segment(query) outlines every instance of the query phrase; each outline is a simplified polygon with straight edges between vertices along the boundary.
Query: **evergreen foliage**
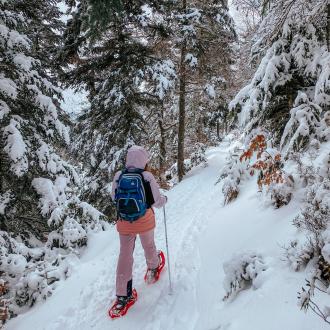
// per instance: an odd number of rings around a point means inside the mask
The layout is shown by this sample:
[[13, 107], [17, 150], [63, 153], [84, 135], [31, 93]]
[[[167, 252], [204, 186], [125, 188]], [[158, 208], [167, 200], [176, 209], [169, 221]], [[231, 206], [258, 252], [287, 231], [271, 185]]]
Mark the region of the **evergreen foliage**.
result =
[[[88, 230], [101, 230], [104, 226], [103, 215], [90, 205], [81, 201], [78, 196], [80, 177], [74, 166], [70, 162], [67, 152], [70, 142], [70, 122], [68, 117], [59, 106], [61, 91], [55, 78], [56, 71], [51, 63], [54, 58], [52, 47], [48, 42], [55, 42], [58, 38], [56, 28], [61, 26], [58, 22], [59, 13], [55, 1], [1, 1], [0, 6], [0, 52], [2, 70], [0, 74], [0, 275], [9, 287], [6, 297], [11, 298], [9, 308], [11, 314], [16, 314], [26, 305], [31, 305], [41, 297], [45, 298], [51, 293], [43, 283], [47, 282], [40, 270], [51, 266], [55, 270], [59, 251], [64, 255], [76, 248], [86, 245]], [[62, 277], [56, 275], [56, 281]]]
[[[1, 4], [1, 53], [3, 70], [1, 76], [1, 161], [1, 187], [2, 213], [1, 229], [11, 232], [23, 234], [33, 230], [39, 238], [42, 231], [47, 232], [47, 227], [38, 208], [38, 200], [36, 192], [32, 186], [32, 181], [38, 177], [45, 177], [54, 180], [58, 175], [62, 174], [74, 181], [78, 179], [73, 168], [59, 156], [57, 150], [70, 142], [69, 131], [68, 127], [63, 123], [65, 116], [57, 106], [56, 101], [60, 96], [60, 89], [51, 82], [45, 64], [34, 57], [35, 48], [33, 43], [26, 32], [30, 30], [27, 25], [32, 4], [26, 8], [20, 1]], [[35, 221], [40, 225], [39, 229], [31, 224]]]
[[256, 54], [265, 54], [250, 84], [240, 91], [230, 105], [231, 109], [235, 111], [241, 124], [248, 124], [248, 129], [251, 130], [258, 126], [264, 127], [269, 130], [276, 128], [275, 141], [278, 143], [289, 118], [290, 111], [293, 107], [294, 101], [300, 92], [305, 93], [308, 100], [323, 108], [323, 114], [328, 108], [330, 103], [329, 94], [329, 53], [327, 49], [325, 25], [327, 1], [309, 1], [305, 0], [295, 1], [271, 1], [267, 15], [261, 23], [257, 34], [258, 38], [254, 47]]
[[[122, 166], [124, 154], [130, 145], [141, 143], [148, 134], [145, 127], [145, 109], [157, 106], [173, 83], [175, 72], [172, 61], [159, 57], [157, 48], [165, 33], [165, 23], [162, 17], [162, 13], [158, 11], [159, 6], [153, 3], [124, 1], [120, 2], [114, 2], [108, 7], [108, 1], [101, 2], [93, 1], [83, 1], [78, 5], [78, 9], [68, 27], [79, 27], [76, 35], [67, 29], [66, 42], [63, 53], [69, 61], [72, 57], [72, 45], [75, 45], [75, 66], [68, 74], [70, 82], [75, 86], [84, 85], [88, 89], [91, 106], [78, 120], [77, 127], [78, 136], [75, 150], [77, 155], [82, 161], [86, 169], [89, 180], [89, 185], [85, 193], [86, 197], [97, 204], [99, 208], [111, 215], [109, 210], [110, 192], [109, 185], [116, 170]], [[109, 8], [103, 12], [102, 6]], [[71, 41], [74, 35], [75, 41]]]

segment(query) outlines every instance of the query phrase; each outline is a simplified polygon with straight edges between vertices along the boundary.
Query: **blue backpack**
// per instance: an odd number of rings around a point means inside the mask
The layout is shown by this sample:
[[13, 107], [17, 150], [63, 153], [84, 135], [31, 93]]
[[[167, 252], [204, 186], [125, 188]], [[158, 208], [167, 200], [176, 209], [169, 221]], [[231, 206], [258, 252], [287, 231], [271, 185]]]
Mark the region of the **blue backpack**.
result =
[[148, 205], [147, 206], [146, 195], [144, 185], [144, 180], [142, 174], [144, 170], [140, 169], [125, 169], [120, 176], [117, 182], [117, 187], [115, 193], [115, 200], [117, 212], [118, 219], [126, 220], [131, 222], [135, 221], [141, 217], [146, 213]]

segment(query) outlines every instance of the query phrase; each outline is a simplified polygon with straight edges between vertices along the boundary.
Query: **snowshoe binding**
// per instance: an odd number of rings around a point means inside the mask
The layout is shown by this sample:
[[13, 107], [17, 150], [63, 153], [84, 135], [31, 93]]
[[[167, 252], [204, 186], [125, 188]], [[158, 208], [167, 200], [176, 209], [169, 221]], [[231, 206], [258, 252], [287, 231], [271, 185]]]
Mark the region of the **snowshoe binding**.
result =
[[147, 284], [152, 284], [158, 281], [160, 276], [160, 274], [163, 269], [165, 265], [165, 257], [163, 252], [161, 251], [160, 250], [158, 254], [159, 258], [159, 264], [157, 268], [153, 269], [147, 269], [144, 279]]
[[121, 317], [125, 315], [130, 307], [136, 302], [138, 297], [135, 289], [132, 290], [132, 295], [129, 297], [119, 296], [109, 311], [109, 316], [113, 319]]

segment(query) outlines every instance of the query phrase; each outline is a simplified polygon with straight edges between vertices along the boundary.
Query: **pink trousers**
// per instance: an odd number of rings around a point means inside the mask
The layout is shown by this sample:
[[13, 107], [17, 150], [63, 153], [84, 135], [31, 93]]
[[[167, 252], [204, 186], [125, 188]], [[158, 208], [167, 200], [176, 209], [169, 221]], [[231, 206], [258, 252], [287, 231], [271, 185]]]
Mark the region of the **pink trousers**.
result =
[[[119, 234], [120, 238], [120, 252], [117, 266], [116, 285], [116, 296], [125, 296], [130, 295], [132, 288], [132, 278], [133, 258], [133, 254], [135, 246], [135, 242], [137, 234]], [[139, 234], [141, 243], [144, 250], [147, 266], [150, 270], [158, 267], [159, 263], [159, 259], [154, 240], [154, 229], [153, 229], [146, 232]]]

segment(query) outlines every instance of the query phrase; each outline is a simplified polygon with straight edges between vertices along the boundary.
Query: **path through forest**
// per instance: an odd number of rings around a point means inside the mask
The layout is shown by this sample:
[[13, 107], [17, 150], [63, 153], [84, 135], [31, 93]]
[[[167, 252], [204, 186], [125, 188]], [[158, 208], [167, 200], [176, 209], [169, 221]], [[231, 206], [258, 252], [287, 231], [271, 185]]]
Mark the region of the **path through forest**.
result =
[[[36, 306], [26, 313], [10, 321], [6, 329], [11, 330], [42, 330], [111, 329], [130, 330], [134, 329], [153, 330], [164, 329], [193, 330], [319, 330], [326, 329], [326, 324], [312, 314], [303, 314], [297, 306], [297, 292], [304, 283], [304, 274], [291, 272], [283, 260], [283, 245], [288, 244], [289, 240], [296, 235], [292, 220], [298, 210], [299, 203], [293, 200], [288, 206], [275, 210], [262, 204], [253, 179], [243, 184], [239, 198], [233, 203], [223, 208], [221, 185], [214, 185], [229, 149], [235, 147], [226, 140], [220, 146], [207, 150], [208, 166], [196, 168], [187, 175], [183, 181], [167, 193], [169, 200], [167, 208], [169, 239], [174, 290], [173, 296], [168, 294], [168, 283], [167, 272], [163, 274], [160, 281], [152, 286], [146, 286], [143, 281], [146, 266], [141, 245], [137, 243], [135, 252], [134, 283], [139, 295], [138, 301], [130, 310], [125, 318], [112, 321], [107, 317], [107, 310], [114, 298], [115, 271], [118, 249], [118, 236], [115, 229], [93, 235], [86, 252], [81, 259], [71, 261], [74, 265], [71, 278], [59, 284], [53, 295], [46, 302]], [[265, 256], [269, 268], [259, 279], [258, 287], [243, 291], [231, 302], [222, 302], [225, 291], [222, 285], [224, 278], [223, 263], [231, 258], [233, 254], [245, 252], [250, 250], [260, 252]], [[157, 212], [158, 223], [156, 231], [156, 241], [159, 249], [165, 250], [165, 241], [162, 214], [161, 210]]]

